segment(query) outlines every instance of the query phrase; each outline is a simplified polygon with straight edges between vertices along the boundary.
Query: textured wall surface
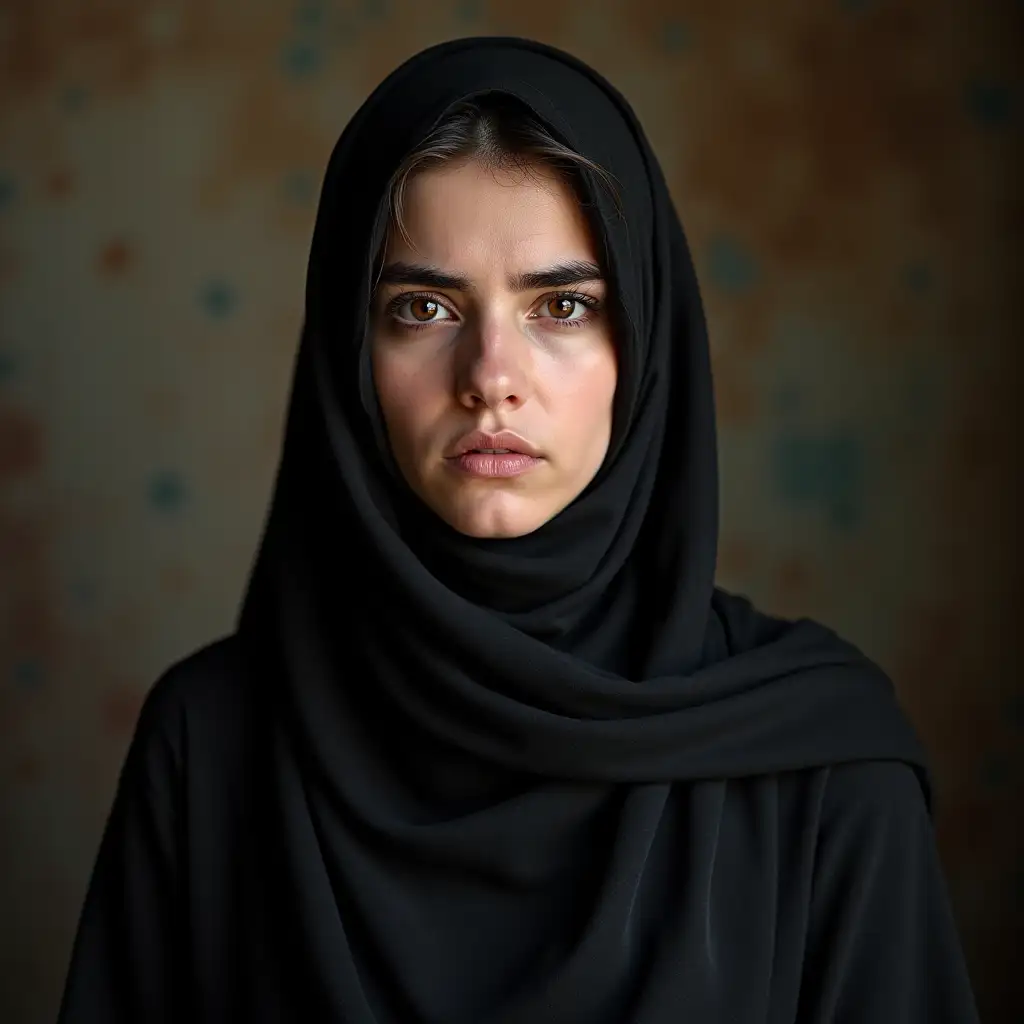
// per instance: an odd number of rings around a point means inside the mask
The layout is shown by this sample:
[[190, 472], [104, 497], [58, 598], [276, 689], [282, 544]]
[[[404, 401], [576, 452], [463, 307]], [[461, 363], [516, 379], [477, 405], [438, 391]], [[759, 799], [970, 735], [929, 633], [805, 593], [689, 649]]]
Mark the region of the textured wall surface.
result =
[[609, 76], [635, 104], [662, 159], [701, 271], [712, 333], [721, 424], [723, 521], [720, 580], [779, 612], [813, 614], [848, 635], [887, 667], [937, 763], [940, 846], [979, 997], [991, 1021], [1012, 1019], [1024, 897], [1021, 839], [1011, 819], [1021, 811], [1024, 714], [1018, 632], [1024, 607], [1017, 503], [1022, 272], [1021, 4], [1012, 0], [745, 0], [477, 0], [317, 2], [313, 0], [0, 0], [0, 1020], [13, 1024], [52, 1020], [82, 896], [128, 738], [145, 690], [170, 662], [230, 628], [266, 509], [300, 316], [306, 255], [321, 173], [338, 132], [369, 90], [399, 61], [427, 44], [465, 34], [525, 34], [569, 48]]

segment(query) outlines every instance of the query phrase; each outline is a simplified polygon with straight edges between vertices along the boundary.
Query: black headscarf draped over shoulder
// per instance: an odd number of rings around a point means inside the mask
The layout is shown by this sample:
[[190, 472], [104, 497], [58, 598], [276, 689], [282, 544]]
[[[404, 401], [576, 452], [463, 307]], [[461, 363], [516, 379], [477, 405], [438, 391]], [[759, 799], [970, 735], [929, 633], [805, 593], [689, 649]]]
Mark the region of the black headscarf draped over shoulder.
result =
[[[448, 43], [418, 54], [385, 79], [354, 117], [334, 150], [325, 179], [310, 260], [305, 318], [275, 498], [237, 632], [281, 706], [276, 775], [286, 858], [313, 984], [340, 1021], [589, 1022], [750, 1019], [727, 1015], [687, 1018], [687, 1006], [727, 1006], [716, 979], [758, 975], [770, 950], [745, 948], [742, 928], [729, 948], [718, 948], [713, 932], [732, 883], [779, 865], [776, 807], [755, 780], [859, 761], [903, 761], [928, 789], [924, 756], [883, 672], [831, 631], [808, 620], [780, 621], [715, 588], [718, 488], [712, 383], [705, 323], [691, 256], [659, 166], [628, 103], [594, 71], [562, 52], [520, 39], [484, 38]], [[493, 92], [521, 102], [561, 140], [615, 177], [618, 199], [585, 171], [582, 188], [619, 307], [619, 379], [612, 444], [599, 474], [577, 501], [531, 535], [505, 541], [458, 536], [410, 495], [387, 452], [366, 351], [367, 313], [386, 216], [386, 188], [401, 161], [454, 105]], [[700, 891], [708, 903], [699, 911], [686, 894]]]

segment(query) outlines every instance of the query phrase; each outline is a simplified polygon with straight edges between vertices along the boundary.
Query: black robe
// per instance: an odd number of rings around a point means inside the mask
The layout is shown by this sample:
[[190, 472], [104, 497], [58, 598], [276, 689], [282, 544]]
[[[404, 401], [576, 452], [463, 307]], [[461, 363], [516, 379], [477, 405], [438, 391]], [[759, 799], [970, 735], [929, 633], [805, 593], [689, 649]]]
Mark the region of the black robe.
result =
[[[327, 170], [310, 261], [306, 310], [280, 470], [265, 534], [236, 633], [174, 666], [153, 688], [140, 717], [83, 909], [60, 1024], [224, 1020], [418, 1024], [629, 1024], [793, 1022], [959, 1024], [977, 1019], [934, 843], [927, 761], [884, 672], [820, 624], [773, 619], [714, 586], [718, 484], [711, 376], [701, 303], [684, 237], [657, 163], [629, 106], [607, 82], [568, 55], [523, 40], [485, 39], [444, 44], [407, 61], [376, 90], [340, 138]], [[454, 103], [496, 92], [526, 108], [564, 142], [614, 175], [617, 196], [586, 171], [578, 184], [618, 306], [619, 375], [611, 447], [595, 480], [573, 504], [532, 535], [502, 542], [459, 536], [418, 503], [397, 473], [383, 432], [365, 345], [366, 314], [386, 218], [386, 185], [400, 162]]]

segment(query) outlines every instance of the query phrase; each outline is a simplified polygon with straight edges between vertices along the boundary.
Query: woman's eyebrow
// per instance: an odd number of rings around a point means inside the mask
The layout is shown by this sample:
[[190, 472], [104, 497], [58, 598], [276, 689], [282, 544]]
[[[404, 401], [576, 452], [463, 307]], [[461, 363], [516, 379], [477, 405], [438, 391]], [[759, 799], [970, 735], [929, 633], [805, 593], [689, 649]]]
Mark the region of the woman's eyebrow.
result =
[[539, 270], [514, 275], [508, 283], [512, 291], [526, 291], [544, 288], [565, 287], [585, 282], [601, 280], [604, 276], [598, 264], [587, 261], [566, 261], [556, 263]]
[[[603, 275], [598, 263], [571, 260], [556, 263], [544, 268], [514, 275], [508, 281], [510, 289], [517, 292], [533, 290], [541, 288], [565, 287], [585, 282], [602, 280]], [[448, 272], [433, 265], [397, 261], [385, 265], [380, 276], [380, 284], [418, 285], [448, 290], [463, 291], [472, 291], [472, 281], [468, 276]]]
[[388, 264], [383, 267], [379, 280], [382, 284], [423, 285], [440, 289], [467, 291], [471, 289], [471, 282], [468, 277], [447, 272], [433, 265], [397, 261]]

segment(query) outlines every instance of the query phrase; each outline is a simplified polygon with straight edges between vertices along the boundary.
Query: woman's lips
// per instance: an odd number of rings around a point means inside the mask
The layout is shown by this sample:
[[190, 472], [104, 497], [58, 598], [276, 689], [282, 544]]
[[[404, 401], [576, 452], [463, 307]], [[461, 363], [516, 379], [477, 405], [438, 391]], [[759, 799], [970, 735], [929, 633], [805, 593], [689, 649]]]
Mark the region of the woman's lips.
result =
[[460, 471], [469, 475], [479, 477], [512, 477], [520, 475], [540, 463], [542, 459], [512, 451], [504, 453], [490, 453], [470, 451], [447, 461]]

